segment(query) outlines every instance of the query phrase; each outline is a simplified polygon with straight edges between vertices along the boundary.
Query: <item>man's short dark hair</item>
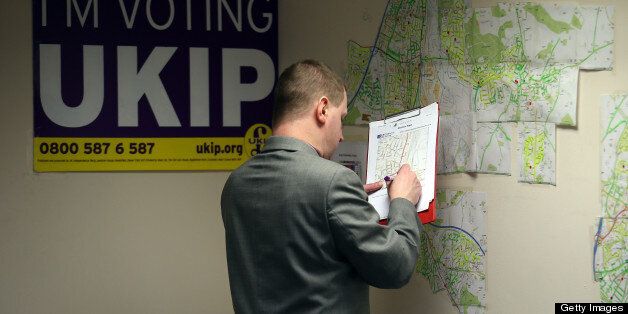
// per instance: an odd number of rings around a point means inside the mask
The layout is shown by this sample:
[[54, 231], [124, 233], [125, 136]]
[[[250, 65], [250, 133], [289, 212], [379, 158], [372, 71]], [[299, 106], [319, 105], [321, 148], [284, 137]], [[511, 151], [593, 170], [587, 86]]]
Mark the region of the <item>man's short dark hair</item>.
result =
[[280, 122], [281, 120], [292, 117], [299, 117], [307, 112], [310, 105], [320, 97], [327, 96], [330, 102], [336, 106], [340, 105], [344, 97], [345, 89], [343, 80], [330, 68], [321, 62], [314, 60], [302, 60], [292, 65], [283, 71], [279, 78], [275, 93], [275, 104], [273, 110], [273, 126]]

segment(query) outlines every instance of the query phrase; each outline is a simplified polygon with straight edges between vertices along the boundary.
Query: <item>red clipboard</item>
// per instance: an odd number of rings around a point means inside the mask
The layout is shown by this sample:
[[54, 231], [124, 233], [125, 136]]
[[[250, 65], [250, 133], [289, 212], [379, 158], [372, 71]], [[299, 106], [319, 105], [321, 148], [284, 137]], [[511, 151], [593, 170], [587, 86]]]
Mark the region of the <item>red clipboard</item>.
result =
[[[437, 175], [435, 170], [435, 176], [434, 181], [435, 187], [434, 192], [434, 196], [433, 200], [429, 204], [428, 209], [417, 213], [418, 216], [422, 224], [426, 224], [436, 221], [436, 193]], [[438, 119], [437, 126], [436, 137], [435, 160], [435, 168], [438, 163], [438, 147], [439, 129], [440, 119]], [[387, 225], [389, 219], [380, 219], [379, 224], [383, 225]], [[439, 117], [440, 115], [440, 103], [437, 109]]]
[[[423, 224], [434, 222], [436, 219], [436, 197], [437, 175], [437, 171], [435, 171], [434, 186], [434, 196], [433, 200], [429, 204], [428, 209], [424, 211], [418, 213], [418, 216]], [[438, 134], [440, 118], [437, 123], [436, 143], [435, 154], [435, 168], [438, 164], [438, 143], [439, 134]], [[438, 113], [440, 117], [440, 106], [438, 106]]]

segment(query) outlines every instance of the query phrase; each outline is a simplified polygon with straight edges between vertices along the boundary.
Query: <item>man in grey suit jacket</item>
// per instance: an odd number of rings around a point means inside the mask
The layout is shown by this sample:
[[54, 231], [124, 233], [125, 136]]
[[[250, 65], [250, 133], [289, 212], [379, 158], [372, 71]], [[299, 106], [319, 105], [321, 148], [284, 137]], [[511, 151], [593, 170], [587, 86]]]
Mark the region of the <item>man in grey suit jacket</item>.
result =
[[[367, 200], [367, 195], [357, 175], [345, 167], [328, 160], [343, 138], [341, 120], [347, 113], [347, 97], [343, 82], [330, 68], [316, 61], [306, 60], [295, 64], [284, 71], [278, 81], [273, 119], [273, 136], [268, 139], [263, 150], [231, 174], [224, 187], [221, 203], [223, 221], [225, 229], [229, 277], [234, 310], [238, 313], [369, 313], [368, 285], [383, 288], [397, 288], [406, 284], [411, 277], [418, 257], [419, 233], [421, 226], [416, 213], [416, 205], [421, 195], [421, 187], [416, 175], [407, 165], [402, 166], [394, 180], [388, 187], [391, 200], [388, 227], [378, 224], [379, 216]], [[383, 186], [380, 182], [369, 188], [376, 190]]]

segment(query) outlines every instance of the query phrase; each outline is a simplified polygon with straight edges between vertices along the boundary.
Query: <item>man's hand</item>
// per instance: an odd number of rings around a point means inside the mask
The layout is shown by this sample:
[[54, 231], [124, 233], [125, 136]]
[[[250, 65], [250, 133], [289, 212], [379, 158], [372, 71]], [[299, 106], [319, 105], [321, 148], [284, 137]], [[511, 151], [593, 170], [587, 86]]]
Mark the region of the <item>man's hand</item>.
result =
[[370, 183], [364, 185], [364, 189], [367, 194], [371, 194], [379, 190], [383, 187], [383, 182], [381, 181], [378, 182]]
[[408, 200], [412, 203], [416, 205], [420, 198], [422, 191], [421, 185], [417, 177], [415, 172], [413, 172], [408, 164], [404, 164], [399, 170], [396, 175], [393, 181], [389, 184], [388, 189], [388, 193], [391, 200], [398, 197], [406, 198]]

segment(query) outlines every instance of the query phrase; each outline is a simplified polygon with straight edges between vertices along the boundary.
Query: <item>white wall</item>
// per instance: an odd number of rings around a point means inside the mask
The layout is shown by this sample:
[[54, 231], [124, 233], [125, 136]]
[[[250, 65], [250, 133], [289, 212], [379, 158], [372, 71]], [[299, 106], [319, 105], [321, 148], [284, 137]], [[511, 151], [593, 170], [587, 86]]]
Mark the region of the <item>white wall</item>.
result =
[[[32, 37], [30, 1], [6, 0], [0, 3], [0, 304], [1, 313], [231, 313], [219, 200], [220, 192], [228, 173], [219, 172], [123, 173], [32, 173]], [[594, 217], [599, 213], [599, 94], [628, 89], [628, 44], [627, 40], [628, 1], [581, 1], [577, 3], [611, 4], [616, 6], [615, 69], [607, 72], [581, 72], [579, 86], [578, 125], [576, 129], [559, 128], [557, 132], [557, 187], [516, 183], [517, 169], [511, 177], [488, 175], [451, 175], [438, 177], [440, 187], [472, 189], [488, 193], [488, 227], [487, 284], [489, 313], [552, 313], [555, 301], [599, 301], [598, 286], [592, 280], [591, 260]], [[346, 64], [346, 42], [349, 38], [366, 45], [373, 42], [386, 0], [281, 0], [279, 6], [279, 68], [303, 58], [321, 59], [342, 74]], [[372, 294], [373, 313], [456, 313], [445, 293], [433, 295], [424, 279], [417, 276], [404, 289], [387, 291], [373, 289]], [[347, 138], [365, 138], [363, 128], [346, 128]], [[474, 5], [494, 4], [498, 1], [473, 1]]]

